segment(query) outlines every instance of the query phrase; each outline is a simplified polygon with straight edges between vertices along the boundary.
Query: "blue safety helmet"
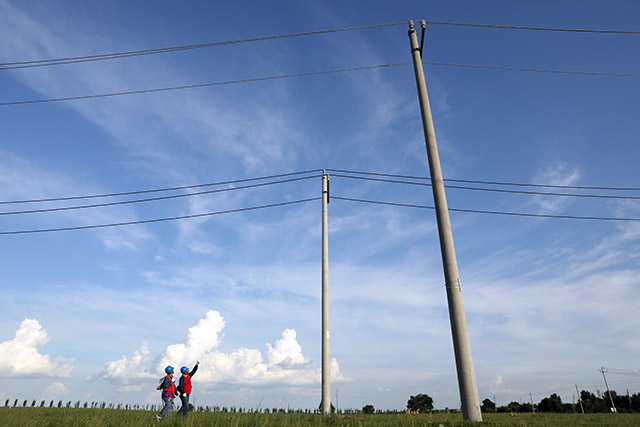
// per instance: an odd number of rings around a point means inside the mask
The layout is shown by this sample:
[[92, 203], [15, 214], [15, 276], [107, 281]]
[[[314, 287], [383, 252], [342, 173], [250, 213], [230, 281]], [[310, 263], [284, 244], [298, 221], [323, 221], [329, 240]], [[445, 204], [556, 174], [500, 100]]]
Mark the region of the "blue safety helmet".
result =
[[173, 367], [170, 365], [169, 365], [165, 368], [165, 372], [168, 374], [172, 372], [173, 370], [174, 372], [174, 367]]
[[188, 368], [185, 366], [183, 366], [180, 370], [181, 374], [183, 374], [188, 371]]

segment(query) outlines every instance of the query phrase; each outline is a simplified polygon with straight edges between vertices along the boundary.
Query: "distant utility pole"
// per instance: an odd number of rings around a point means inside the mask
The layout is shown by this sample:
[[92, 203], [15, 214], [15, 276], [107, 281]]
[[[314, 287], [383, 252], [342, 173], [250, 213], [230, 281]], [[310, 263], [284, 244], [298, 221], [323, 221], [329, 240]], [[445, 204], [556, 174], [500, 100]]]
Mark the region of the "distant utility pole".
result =
[[[463, 419], [481, 423], [482, 419], [469, 339], [454, 245], [443, 179], [430, 107], [422, 63], [422, 50], [419, 46], [413, 21], [409, 21], [409, 36], [421, 111], [433, 194], [442, 255], [446, 288], [453, 339], [458, 381], [462, 405]], [[426, 27], [426, 21], [421, 21], [423, 41]]]
[[533, 403], [532, 394], [533, 393], [529, 392], [531, 405], [532, 407], [532, 412], [535, 413], [535, 408]]
[[613, 401], [613, 399], [610, 391], [608, 385], [605, 374], [606, 370], [604, 367], [601, 367], [600, 372], [602, 373], [607, 391], [608, 392], [611, 403], [615, 413], [617, 410]]
[[330, 356], [329, 305], [328, 260], [328, 213], [329, 193], [329, 177], [323, 169], [322, 182], [322, 368], [322, 410], [323, 414], [327, 415], [331, 414], [330, 377]]
[[581, 396], [578, 390], [577, 384], [575, 384], [576, 392], [578, 396], [578, 400], [580, 404], [582, 414], [585, 414], [584, 409], [582, 401]]

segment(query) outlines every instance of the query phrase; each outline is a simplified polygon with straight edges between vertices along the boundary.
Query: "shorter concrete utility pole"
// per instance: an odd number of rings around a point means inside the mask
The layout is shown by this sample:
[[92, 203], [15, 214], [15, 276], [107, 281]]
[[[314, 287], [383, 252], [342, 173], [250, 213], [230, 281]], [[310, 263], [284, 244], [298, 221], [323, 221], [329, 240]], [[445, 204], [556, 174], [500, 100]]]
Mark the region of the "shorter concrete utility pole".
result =
[[[422, 49], [418, 44], [417, 36], [413, 21], [409, 21], [409, 36], [420, 105], [433, 193], [443, 264], [447, 297], [457, 371], [458, 382], [462, 407], [463, 419], [478, 422], [482, 419], [469, 339], [452, 232], [437, 144], [422, 62]], [[424, 19], [421, 23], [423, 41], [426, 27]]]
[[328, 258], [328, 214], [329, 192], [329, 177], [323, 169], [322, 182], [322, 364], [321, 368], [322, 372], [322, 412], [325, 416], [331, 414], [330, 372], [330, 342], [329, 319], [329, 294], [328, 269], [329, 265]]

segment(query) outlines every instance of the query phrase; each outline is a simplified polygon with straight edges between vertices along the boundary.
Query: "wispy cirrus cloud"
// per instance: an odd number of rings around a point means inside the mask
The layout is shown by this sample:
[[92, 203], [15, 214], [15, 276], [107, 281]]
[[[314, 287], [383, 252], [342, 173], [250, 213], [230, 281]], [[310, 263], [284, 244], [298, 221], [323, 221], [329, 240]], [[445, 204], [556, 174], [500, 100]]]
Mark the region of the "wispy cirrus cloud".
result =
[[[97, 185], [65, 172], [49, 169], [39, 164], [6, 151], [0, 151], [0, 200], [8, 201], [41, 199], [106, 193], [105, 189]], [[24, 214], [5, 216], [4, 231], [16, 231], [22, 229], [39, 229], [106, 224], [134, 221], [139, 218], [131, 207], [122, 206], [113, 208], [109, 211], [92, 209], [63, 210], [58, 212]], [[105, 247], [115, 250], [137, 250], [140, 244], [148, 240], [153, 236], [142, 226], [131, 225], [126, 228], [108, 228], [97, 231]], [[97, 203], [91, 199], [87, 199], [80, 203], [71, 203], [67, 201], [56, 202], [5, 205], [5, 211], [15, 211], [45, 209]]]
[[[564, 161], [557, 160], [551, 162], [541, 169], [536, 172], [531, 182], [555, 185], [578, 185], [582, 175], [580, 169]], [[555, 213], [560, 212], [567, 208], [572, 203], [572, 198], [568, 197], [558, 197], [537, 195], [532, 197], [528, 204], [538, 207], [540, 213]], [[550, 192], [552, 190], [541, 190]]]

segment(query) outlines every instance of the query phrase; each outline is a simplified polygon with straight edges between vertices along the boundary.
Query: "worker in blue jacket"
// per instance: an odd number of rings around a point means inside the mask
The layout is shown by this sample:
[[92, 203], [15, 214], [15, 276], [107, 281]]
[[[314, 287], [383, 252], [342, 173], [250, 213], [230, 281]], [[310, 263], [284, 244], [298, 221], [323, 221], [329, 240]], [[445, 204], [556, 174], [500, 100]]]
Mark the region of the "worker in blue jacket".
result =
[[179, 411], [186, 418], [188, 412], [189, 402], [189, 397], [191, 393], [192, 389], [191, 378], [196, 372], [199, 366], [199, 362], [198, 360], [192, 370], [189, 370], [188, 367], [184, 366], [180, 369], [181, 375], [177, 388], [177, 392], [181, 400], [182, 406]]
[[174, 400], [176, 392], [176, 388], [175, 383], [173, 379], [174, 368], [170, 365], [165, 368], [166, 376], [162, 378], [161, 383], [155, 388], [158, 390], [162, 389], [161, 397], [162, 397], [163, 406], [160, 412], [157, 416], [157, 420], [159, 421], [168, 416], [174, 405]]

